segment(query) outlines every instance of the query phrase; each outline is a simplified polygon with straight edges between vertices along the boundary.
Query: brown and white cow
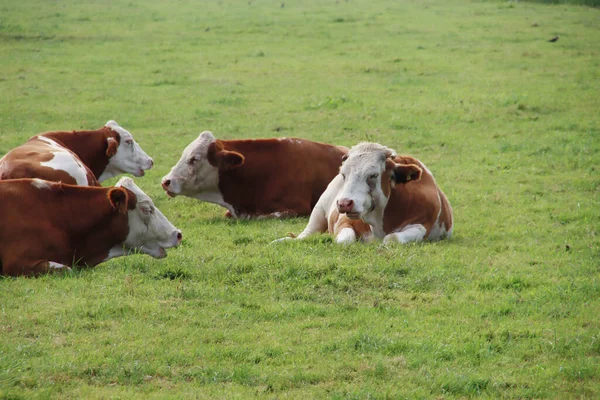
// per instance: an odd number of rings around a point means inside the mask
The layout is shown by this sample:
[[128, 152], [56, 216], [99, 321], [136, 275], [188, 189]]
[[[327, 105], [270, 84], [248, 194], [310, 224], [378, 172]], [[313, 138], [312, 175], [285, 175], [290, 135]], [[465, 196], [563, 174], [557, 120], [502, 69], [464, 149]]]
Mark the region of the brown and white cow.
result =
[[286, 138], [243, 140], [220, 140], [215, 138], [211, 132], [205, 131], [184, 150], [181, 159], [162, 180], [162, 187], [170, 197], [181, 195], [220, 205], [228, 210], [227, 216], [238, 217], [251, 217], [264, 216], [285, 217], [309, 214], [328, 184], [338, 171], [347, 148], [302, 139]]
[[70, 266], [93, 266], [111, 258], [139, 252], [158, 258], [166, 257], [166, 248], [178, 246], [183, 236], [154, 205], [151, 199], [129, 178], [122, 178], [115, 187], [84, 187], [36, 179], [0, 180], [0, 274], [12, 276], [35, 275], [53, 271], [68, 270]]
[[360, 143], [352, 148], [346, 156], [338, 174], [331, 182], [319, 200], [311, 215], [307, 226], [297, 239], [302, 239], [313, 234], [326, 231], [333, 234], [337, 243], [350, 244], [358, 240], [369, 241], [373, 236], [383, 239], [384, 243], [398, 243], [418, 242], [426, 239], [436, 241], [451, 236], [453, 227], [452, 209], [446, 197], [437, 185], [433, 176], [423, 163], [411, 156], [397, 156], [393, 150], [376, 143]]
[[100, 182], [122, 173], [130, 173], [136, 176], [144, 176], [144, 171], [153, 167], [153, 161], [135, 141], [130, 133], [111, 120], [103, 127], [97, 130], [89, 131], [59, 131], [43, 133], [30, 138], [27, 142], [7, 153], [0, 161], [0, 180], [24, 178], [35, 178], [84, 186], [97, 186]]

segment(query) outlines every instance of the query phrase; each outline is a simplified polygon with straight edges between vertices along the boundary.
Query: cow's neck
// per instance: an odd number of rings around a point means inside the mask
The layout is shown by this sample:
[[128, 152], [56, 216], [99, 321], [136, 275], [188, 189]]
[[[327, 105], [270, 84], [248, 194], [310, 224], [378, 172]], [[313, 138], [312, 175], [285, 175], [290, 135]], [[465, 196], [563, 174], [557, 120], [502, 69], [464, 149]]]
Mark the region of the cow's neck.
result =
[[210, 189], [194, 195], [193, 197], [199, 200], [216, 204], [221, 206], [227, 209], [231, 213], [233, 217], [237, 217], [238, 213], [235, 209], [231, 204], [225, 202], [223, 197], [217, 186], [213, 189]]
[[386, 234], [383, 227], [383, 209], [376, 208], [373, 212], [369, 213], [367, 216], [363, 217], [364, 222], [370, 225], [372, 231], [375, 236], [379, 238], [383, 238]]
[[[63, 194], [61, 201], [62, 211], [56, 215], [63, 215], [63, 225], [67, 234], [71, 238], [71, 242], [81, 255], [85, 255], [86, 259], [82, 261], [90, 265], [94, 265], [104, 260], [112, 247], [125, 241], [129, 230], [128, 219], [127, 215], [116, 212], [108, 201], [106, 188], [89, 187], [83, 192], [79, 186], [75, 188], [64, 186], [62, 190]], [[87, 206], [85, 214], [80, 217], [72, 214], [72, 210], [81, 209], [82, 200]], [[69, 195], [69, 191], [77, 190], [77, 196]]]
[[57, 132], [44, 133], [43, 136], [50, 138], [58, 142], [62, 145], [75, 153], [80, 159], [93, 173], [97, 177], [101, 176], [109, 162], [109, 158], [106, 154], [107, 146], [107, 140], [111, 131], [108, 127], [93, 131], [75, 131], [69, 132], [65, 131]]

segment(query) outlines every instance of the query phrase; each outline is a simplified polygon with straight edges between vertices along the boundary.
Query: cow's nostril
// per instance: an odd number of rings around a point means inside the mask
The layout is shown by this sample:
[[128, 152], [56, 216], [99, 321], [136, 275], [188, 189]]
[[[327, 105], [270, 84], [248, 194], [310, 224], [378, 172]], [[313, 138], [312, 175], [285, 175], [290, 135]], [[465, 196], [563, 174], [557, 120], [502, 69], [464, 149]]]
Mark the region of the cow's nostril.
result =
[[177, 233], [177, 238], [178, 240], [182, 240], [182, 233], [180, 232]]
[[154, 165], [153, 159], [150, 159], [150, 167], [153, 167]]
[[163, 181], [163, 185], [165, 186], [169, 186], [171, 182], [171, 180], [167, 179]]

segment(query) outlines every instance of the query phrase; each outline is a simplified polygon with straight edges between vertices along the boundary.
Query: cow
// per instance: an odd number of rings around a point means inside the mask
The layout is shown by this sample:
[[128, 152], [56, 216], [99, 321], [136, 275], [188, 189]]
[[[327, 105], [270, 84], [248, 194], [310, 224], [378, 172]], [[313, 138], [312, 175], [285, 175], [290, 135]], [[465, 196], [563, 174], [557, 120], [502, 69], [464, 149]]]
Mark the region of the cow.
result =
[[179, 161], [162, 180], [162, 186], [167, 195], [171, 197], [181, 195], [217, 204], [227, 209], [226, 215], [235, 218], [308, 216], [328, 184], [338, 171], [347, 148], [296, 138], [282, 138], [239, 140], [218, 140], [211, 132], [205, 131], [185, 148]]
[[124, 177], [113, 187], [85, 187], [29, 178], [0, 181], [0, 270], [0, 274], [10, 276], [30, 276], [53, 272], [70, 270], [74, 265], [91, 267], [109, 259], [134, 253], [147, 254], [155, 258], [167, 257], [166, 249], [178, 246], [182, 240], [182, 234], [154, 205], [151, 199], [130, 178]]
[[102, 181], [122, 173], [129, 173], [138, 177], [144, 175], [144, 171], [153, 167], [153, 161], [141, 148], [130, 133], [115, 122], [111, 120], [103, 127], [97, 130], [89, 131], [58, 131], [43, 133], [32, 137], [25, 143], [7, 153], [0, 161], [0, 180], [24, 178], [35, 178], [84, 186], [99, 186]]
[[[350, 149], [343, 162], [338, 175], [330, 183], [313, 210], [306, 228], [295, 239], [302, 239], [316, 233], [327, 231], [334, 236], [336, 242], [342, 244], [350, 244], [360, 240], [369, 242], [375, 238], [383, 239], [384, 244], [418, 242], [425, 240], [436, 241], [452, 236], [453, 220], [452, 209], [446, 197], [437, 185], [432, 173], [422, 162], [411, 156], [398, 156], [395, 151], [376, 143], [362, 142]], [[291, 239], [289, 237], [277, 240]]]

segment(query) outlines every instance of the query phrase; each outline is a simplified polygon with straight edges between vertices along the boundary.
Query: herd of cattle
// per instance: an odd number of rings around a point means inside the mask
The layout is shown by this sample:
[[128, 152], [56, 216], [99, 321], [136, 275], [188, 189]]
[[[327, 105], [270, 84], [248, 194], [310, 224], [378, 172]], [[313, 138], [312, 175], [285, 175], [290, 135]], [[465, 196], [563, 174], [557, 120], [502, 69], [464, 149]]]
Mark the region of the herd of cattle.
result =
[[[226, 215], [234, 218], [310, 216], [308, 225], [295, 239], [301, 239], [315, 233], [326, 232], [333, 234], [336, 242], [346, 244], [380, 238], [386, 243], [444, 239], [452, 234], [453, 220], [451, 206], [426, 166], [414, 157], [397, 155], [393, 150], [376, 143], [361, 143], [350, 149], [296, 138], [284, 138], [249, 140], [218, 140], [209, 132], [204, 132], [183, 151], [181, 159], [162, 180], [162, 187], [169, 197], [182, 195], [217, 204], [227, 209]], [[13, 276], [38, 274], [69, 269], [73, 266], [93, 266], [114, 257], [136, 253], [144, 253], [156, 258], [166, 257], [166, 248], [179, 246], [183, 235], [154, 205], [151, 199], [129, 178], [121, 178], [114, 187], [101, 187], [100, 182], [125, 172], [140, 177], [153, 166], [153, 161], [126, 130], [111, 120], [103, 127], [92, 131], [58, 131], [38, 134], [0, 158], [0, 274]]]

